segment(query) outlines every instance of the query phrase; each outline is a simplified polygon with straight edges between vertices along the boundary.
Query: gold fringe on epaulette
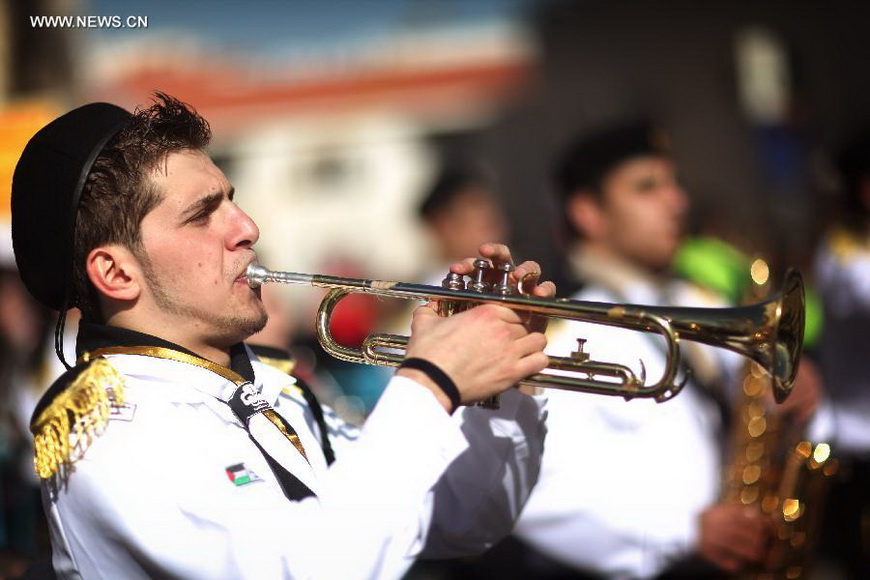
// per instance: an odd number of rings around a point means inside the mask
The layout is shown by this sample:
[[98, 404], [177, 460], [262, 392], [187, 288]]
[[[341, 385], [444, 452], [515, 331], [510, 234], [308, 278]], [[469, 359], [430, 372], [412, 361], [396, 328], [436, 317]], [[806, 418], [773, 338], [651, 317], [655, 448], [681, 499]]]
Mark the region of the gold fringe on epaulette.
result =
[[98, 356], [77, 377], [40, 415], [31, 428], [34, 435], [36, 472], [40, 478], [47, 479], [58, 473], [64, 474], [71, 464], [83, 456], [95, 436], [100, 433], [107, 423], [112, 405], [118, 405], [124, 403], [123, 379], [116, 369], [103, 358]]

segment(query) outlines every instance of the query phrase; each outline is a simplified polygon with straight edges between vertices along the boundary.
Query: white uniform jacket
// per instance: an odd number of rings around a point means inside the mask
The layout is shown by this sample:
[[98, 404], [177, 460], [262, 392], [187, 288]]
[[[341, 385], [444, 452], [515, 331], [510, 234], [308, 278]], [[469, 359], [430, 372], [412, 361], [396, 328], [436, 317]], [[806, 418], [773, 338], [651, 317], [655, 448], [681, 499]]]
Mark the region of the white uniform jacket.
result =
[[[548, 433], [540, 479], [517, 525], [515, 534], [543, 553], [567, 566], [613, 578], [648, 578], [657, 575], [673, 561], [688, 554], [696, 543], [698, 515], [718, 499], [720, 474], [718, 431], [721, 420], [715, 405], [691, 383], [672, 400], [659, 404], [648, 398], [626, 402], [622, 397], [581, 394], [555, 390], [549, 392]], [[550, 329], [548, 353], [566, 356], [576, 347], [576, 338], [586, 338], [585, 350], [595, 360], [629, 365], [640, 377], [640, 360], [644, 363], [648, 384], [658, 380], [664, 367], [663, 340], [656, 335], [573, 321]], [[631, 276], [619, 279], [619, 295], [593, 284], [574, 296], [578, 300], [659, 305], [662, 287]], [[674, 282], [668, 286], [673, 302], [686, 306], [704, 306], [689, 286]], [[706, 364], [736, 364], [740, 356], [726, 357], [730, 362], [716, 360], [725, 351], [703, 348]]]
[[204, 578], [331, 578], [399, 578], [422, 552], [439, 558], [482, 551], [508, 533], [536, 480], [543, 443], [544, 401], [512, 391], [503, 395], [501, 411], [466, 408], [449, 417], [429, 391], [408, 379], [394, 378], [360, 431], [343, 423], [327, 409], [326, 420], [337, 459], [329, 468], [320, 449], [318, 426], [293, 378], [254, 359], [255, 387], [296, 430], [309, 460], [291, 447], [280, 462], [317, 495], [300, 501], [287, 500], [265, 460], [229, 407], [220, 400], [234, 385], [214, 372], [185, 363], [146, 356], [120, 354], [105, 357], [122, 374], [126, 405], [116, 410], [61, 486], [55, 478], [44, 480], [44, 499], [50, 523], [54, 565], [61, 578]]

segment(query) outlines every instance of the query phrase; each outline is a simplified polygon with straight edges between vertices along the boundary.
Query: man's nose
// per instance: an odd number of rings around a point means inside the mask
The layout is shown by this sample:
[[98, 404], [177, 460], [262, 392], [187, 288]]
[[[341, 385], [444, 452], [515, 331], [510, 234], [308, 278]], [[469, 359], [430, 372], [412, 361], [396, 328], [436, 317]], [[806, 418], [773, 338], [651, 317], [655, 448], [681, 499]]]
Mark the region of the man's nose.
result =
[[260, 233], [257, 224], [244, 211], [239, 208], [234, 206], [233, 225], [234, 223], [234, 234], [231, 243], [232, 247], [248, 247], [252, 246], [258, 241]]
[[684, 189], [677, 183], [672, 183], [668, 188], [668, 202], [676, 214], [681, 215], [687, 212], [689, 204], [689, 199]]

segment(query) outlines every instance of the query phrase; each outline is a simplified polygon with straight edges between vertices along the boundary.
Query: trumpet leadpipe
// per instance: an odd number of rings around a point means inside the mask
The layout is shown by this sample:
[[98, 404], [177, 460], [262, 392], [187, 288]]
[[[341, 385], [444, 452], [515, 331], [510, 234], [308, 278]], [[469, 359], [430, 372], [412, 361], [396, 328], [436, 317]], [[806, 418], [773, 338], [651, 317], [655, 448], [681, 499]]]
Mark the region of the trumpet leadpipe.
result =
[[[409, 299], [425, 302], [443, 300], [472, 303], [496, 303], [512, 309], [548, 317], [591, 321], [616, 326], [625, 326], [627, 320], [632, 322], [642, 311], [636, 306], [578, 301], [565, 298], [544, 298], [520, 294], [495, 294], [483, 293], [473, 290], [453, 289], [421, 284], [371, 279], [362, 279], [303, 273], [271, 271], [257, 264], [251, 264], [247, 271], [248, 285], [254, 288], [266, 283], [280, 283], [301, 285], [401, 299]], [[648, 324], [642, 329], [651, 332], [659, 332], [656, 324]]]

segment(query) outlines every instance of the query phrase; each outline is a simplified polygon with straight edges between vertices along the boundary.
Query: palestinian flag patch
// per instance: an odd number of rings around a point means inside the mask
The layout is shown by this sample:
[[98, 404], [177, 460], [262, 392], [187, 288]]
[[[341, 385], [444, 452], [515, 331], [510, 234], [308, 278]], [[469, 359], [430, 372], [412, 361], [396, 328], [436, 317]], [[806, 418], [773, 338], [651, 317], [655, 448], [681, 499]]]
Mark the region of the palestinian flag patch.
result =
[[120, 404], [114, 404], [110, 406], [109, 413], [109, 420], [118, 420], [130, 422], [133, 420], [137, 405], [129, 403], [122, 403]]
[[243, 486], [258, 481], [262, 481], [262, 479], [251, 470], [246, 467], [243, 462], [226, 468], [226, 473], [230, 481], [237, 487]]

